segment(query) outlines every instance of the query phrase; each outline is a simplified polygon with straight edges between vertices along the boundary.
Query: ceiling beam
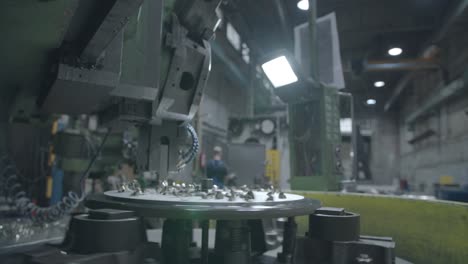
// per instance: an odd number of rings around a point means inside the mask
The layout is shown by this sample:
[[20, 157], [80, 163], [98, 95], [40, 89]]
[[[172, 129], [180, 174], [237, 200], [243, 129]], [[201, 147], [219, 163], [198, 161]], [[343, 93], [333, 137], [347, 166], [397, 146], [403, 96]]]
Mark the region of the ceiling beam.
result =
[[440, 65], [433, 59], [419, 58], [417, 59], [411, 59], [393, 60], [371, 61], [364, 62], [364, 71], [370, 72], [393, 71], [406, 71], [425, 70], [440, 69]]
[[340, 36], [343, 34], [358, 34], [362, 33], [369, 34], [377, 34], [394, 33], [422, 31], [429, 31], [433, 30], [436, 26], [436, 24], [425, 24], [423, 25], [409, 25], [393, 26], [382, 28], [369, 27], [367, 28], [360, 28], [343, 30], [339, 31]]
[[413, 78], [415, 75], [414, 71], [410, 73], [406, 74], [398, 83], [393, 91], [392, 95], [391, 96], [387, 101], [384, 106], [384, 111], [387, 112], [393, 105], [397, 100], [400, 94], [402, 94], [403, 91], [408, 84]]
[[275, 7], [280, 23], [282, 32], [284, 39], [283, 39], [286, 43], [288, 49], [292, 49], [293, 45], [293, 41], [292, 40], [293, 34], [291, 29], [292, 27], [289, 17], [287, 15], [286, 7], [283, 0], [274, 0], [273, 3]]

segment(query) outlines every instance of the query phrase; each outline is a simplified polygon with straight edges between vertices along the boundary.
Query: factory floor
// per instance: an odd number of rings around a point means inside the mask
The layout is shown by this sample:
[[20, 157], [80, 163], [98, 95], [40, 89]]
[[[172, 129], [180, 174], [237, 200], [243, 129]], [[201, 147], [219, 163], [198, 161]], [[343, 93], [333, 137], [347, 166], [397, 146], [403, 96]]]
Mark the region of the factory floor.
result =
[[[162, 231], [162, 229], [150, 229], [152, 230], [147, 230], [147, 234], [149, 242], [154, 242], [161, 243]], [[209, 248], [213, 249], [214, 248], [215, 240], [215, 229], [210, 229], [209, 232]], [[196, 245], [201, 245], [201, 229], [194, 229], [193, 236], [193, 240], [198, 244]], [[278, 253], [282, 251], [282, 250], [281, 246], [277, 248], [266, 252], [264, 255], [271, 257], [276, 257]], [[396, 264], [411, 264], [413, 263], [409, 262], [397, 257], [395, 263]]]
[[[24, 250], [32, 248], [42, 243], [49, 243], [58, 244], [62, 239], [61, 235], [57, 237], [57, 233], [52, 232], [47, 232], [48, 235], [46, 237], [43, 233], [41, 237], [38, 237], [39, 234], [28, 238], [27, 240], [33, 239], [27, 244], [25, 240], [21, 242], [20, 240], [18, 244], [14, 243], [9, 245], [4, 245], [0, 246], [0, 259], [2, 259], [2, 252], [6, 256], [11, 253], [24, 251]], [[150, 242], [154, 242], [161, 243], [162, 229], [151, 229], [147, 231], [147, 237]], [[268, 251], [263, 255], [271, 259], [276, 258], [277, 254], [282, 251], [282, 247], [278, 247], [278, 248]], [[201, 245], [201, 229], [195, 228], [193, 234], [193, 240], [198, 244], [196, 245]], [[209, 248], [214, 248], [215, 240], [215, 229], [209, 229]], [[412, 263], [396, 257], [396, 264], [410, 264]], [[56, 226], [47, 228], [48, 231], [59, 230], [62, 234], [63, 229]], [[272, 263], [268, 261], [267, 263]]]

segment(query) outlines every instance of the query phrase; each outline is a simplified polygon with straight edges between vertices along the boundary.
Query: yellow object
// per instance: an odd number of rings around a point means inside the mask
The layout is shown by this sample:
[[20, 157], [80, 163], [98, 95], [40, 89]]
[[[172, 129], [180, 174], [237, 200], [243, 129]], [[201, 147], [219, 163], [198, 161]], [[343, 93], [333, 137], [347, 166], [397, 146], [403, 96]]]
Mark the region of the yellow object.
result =
[[266, 154], [267, 162], [265, 171], [266, 175], [271, 181], [274, 186], [278, 186], [280, 173], [280, 154], [278, 150], [275, 150], [271, 149], [266, 151], [268, 152]]
[[441, 176], [439, 179], [439, 183], [442, 185], [449, 185], [454, 183], [454, 179], [453, 176]]
[[55, 158], [54, 149], [52, 145], [49, 148], [48, 164], [48, 166], [52, 166], [54, 162], [56, 157]]
[[52, 125], [51, 132], [52, 135], [55, 135], [57, 133], [58, 129], [58, 120], [55, 120]]
[[47, 176], [46, 185], [46, 198], [50, 199], [52, 195], [52, 192], [53, 180], [51, 176]]

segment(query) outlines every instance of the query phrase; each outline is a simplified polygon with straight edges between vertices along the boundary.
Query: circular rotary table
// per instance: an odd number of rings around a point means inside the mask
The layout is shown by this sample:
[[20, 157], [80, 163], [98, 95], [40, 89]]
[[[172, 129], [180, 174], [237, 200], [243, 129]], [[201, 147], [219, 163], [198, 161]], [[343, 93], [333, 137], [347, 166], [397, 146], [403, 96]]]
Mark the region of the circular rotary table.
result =
[[220, 199], [211, 198], [205, 199], [199, 196], [177, 196], [169, 194], [165, 195], [157, 193], [153, 190], [149, 190], [143, 194], [133, 196], [131, 191], [122, 192], [114, 191], [108, 191], [103, 194], [89, 195], [85, 202], [86, 206], [92, 209], [111, 208], [111, 209], [130, 210], [135, 212], [140, 216], [169, 218], [174, 219], [196, 219], [201, 220], [205, 219], [222, 220], [237, 220], [288, 217], [313, 214], [315, 210], [321, 206], [320, 201], [293, 194], [285, 193], [286, 199], [280, 199], [278, 193], [273, 194], [273, 201], [267, 201], [268, 196], [266, 191], [253, 191], [255, 199], [247, 201], [239, 197], [230, 202], [227, 197]]

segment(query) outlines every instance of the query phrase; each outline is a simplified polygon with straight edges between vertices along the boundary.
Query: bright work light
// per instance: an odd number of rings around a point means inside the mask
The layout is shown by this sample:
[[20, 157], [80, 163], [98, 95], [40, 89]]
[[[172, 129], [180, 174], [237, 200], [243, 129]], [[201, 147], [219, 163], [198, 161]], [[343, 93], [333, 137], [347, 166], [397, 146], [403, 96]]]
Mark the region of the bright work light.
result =
[[287, 56], [280, 56], [265, 63], [261, 66], [265, 74], [268, 78], [275, 88], [281, 87], [298, 81], [298, 78], [286, 57]]
[[374, 81], [374, 86], [377, 87], [381, 87], [385, 86], [385, 82], [381, 81], [376, 81], [375, 83]]

